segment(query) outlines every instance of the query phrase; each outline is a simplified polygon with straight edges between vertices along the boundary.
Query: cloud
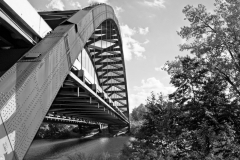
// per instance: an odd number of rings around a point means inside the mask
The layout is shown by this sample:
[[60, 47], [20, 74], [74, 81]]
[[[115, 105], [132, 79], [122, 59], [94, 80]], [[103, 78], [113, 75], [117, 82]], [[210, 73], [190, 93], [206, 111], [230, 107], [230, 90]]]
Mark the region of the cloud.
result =
[[46, 6], [48, 9], [57, 10], [55, 9], [60, 10], [64, 10], [64, 6], [65, 7], [63, 2], [60, 0], [51, 0], [51, 2], [47, 5]]
[[139, 106], [141, 103], [146, 104], [146, 100], [151, 94], [151, 92], [155, 92], [153, 93], [157, 94], [161, 92], [165, 95], [169, 94], [175, 91], [174, 87], [167, 87], [163, 85], [163, 83], [159, 82], [161, 81], [155, 78], [156, 77], [151, 77], [146, 80], [142, 80], [141, 85], [142, 86], [135, 86], [134, 88], [134, 92], [135, 90], [136, 94], [131, 94], [129, 98], [130, 106], [130, 110], [131, 110], [135, 107]]
[[152, 93], [150, 92], [158, 93], [162, 92], [164, 94], [168, 94], [173, 92], [174, 90], [174, 88], [172, 87], [166, 87], [160, 82], [161, 81], [155, 78], [156, 77], [151, 77], [146, 80], [142, 80], [142, 85], [140, 87], [136, 86], [134, 88], [135, 91], [140, 92], [144, 92], [148, 94]]
[[108, 0], [88, 0], [88, 3], [92, 3], [96, 2], [101, 3], [108, 3]]
[[157, 16], [155, 14], [151, 14], [147, 17], [151, 18], [155, 18]]
[[68, 4], [73, 7], [76, 8], [81, 8], [81, 4], [78, 2], [77, 1], [75, 2], [72, 0], [68, 0]]
[[120, 18], [120, 12], [121, 14], [124, 10], [120, 7], [116, 6], [115, 8], [114, 6], [115, 15], [116, 13], [117, 18]]
[[146, 29], [139, 27], [139, 33], [142, 35], [146, 35], [149, 31], [149, 27], [144, 28]]
[[121, 32], [123, 41], [123, 45], [124, 55], [126, 60], [131, 60], [133, 55], [137, 56], [138, 57], [142, 57], [144, 58], [143, 52], [145, 52], [145, 49], [140, 42], [133, 38], [133, 34], [134, 36], [137, 32], [137, 31], [134, 27], [133, 29], [131, 28], [127, 25], [122, 25], [121, 28]]
[[147, 39], [141, 44], [147, 44], [151, 41]]
[[51, 10], [67, 10], [78, 9], [82, 7], [80, 3], [76, 0], [51, 0], [49, 4], [46, 5], [47, 8]]
[[160, 67], [155, 67], [155, 71], [162, 71], [162, 68]]
[[154, 0], [148, 1], [150, 0], [144, 0], [144, 4], [151, 7], [156, 7], [165, 8], [164, 2], [166, 1], [162, 0]]
[[141, 104], [146, 104], [147, 95], [148, 97], [149, 95], [144, 94], [146, 93], [139, 93], [137, 94], [133, 94], [129, 95], [129, 105], [130, 103], [129, 108], [130, 112], [132, 112], [132, 110], [136, 107], [137, 107]]
[[115, 7], [116, 11], [121, 12], [125, 11], [120, 7], [117, 6]]
[[155, 71], [164, 71], [162, 69], [164, 66], [163, 65], [159, 67], [155, 67]]

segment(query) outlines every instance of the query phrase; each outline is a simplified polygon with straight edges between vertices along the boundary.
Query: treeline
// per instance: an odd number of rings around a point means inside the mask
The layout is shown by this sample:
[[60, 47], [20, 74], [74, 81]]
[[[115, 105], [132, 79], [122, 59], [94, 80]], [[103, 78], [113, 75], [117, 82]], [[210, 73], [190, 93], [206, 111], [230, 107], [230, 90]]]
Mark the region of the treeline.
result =
[[131, 117], [132, 121], [132, 132], [136, 139], [131, 144], [124, 148], [123, 153], [125, 159], [148, 160], [166, 159], [170, 160], [175, 159], [183, 160], [187, 159], [206, 160], [227, 160], [240, 159], [240, 108], [239, 104], [240, 90], [240, 11], [240, 2], [237, 0], [215, 0], [215, 12], [208, 12], [203, 4], [196, 7], [187, 5], [184, 9], [185, 19], [189, 21], [190, 25], [182, 27], [178, 33], [182, 38], [186, 40], [185, 44], [180, 45], [180, 50], [189, 50], [192, 55], [177, 57], [174, 61], [170, 61], [166, 63], [163, 69], [168, 72], [171, 78], [170, 83], [176, 88], [175, 92], [167, 96], [153, 94], [148, 99], [146, 105], [141, 105], [137, 108], [133, 110]]
[[56, 139], [73, 138], [75, 136], [79, 137], [80, 136], [79, 131], [79, 129], [77, 125], [62, 124], [58, 123], [42, 123], [35, 137], [35, 139]]

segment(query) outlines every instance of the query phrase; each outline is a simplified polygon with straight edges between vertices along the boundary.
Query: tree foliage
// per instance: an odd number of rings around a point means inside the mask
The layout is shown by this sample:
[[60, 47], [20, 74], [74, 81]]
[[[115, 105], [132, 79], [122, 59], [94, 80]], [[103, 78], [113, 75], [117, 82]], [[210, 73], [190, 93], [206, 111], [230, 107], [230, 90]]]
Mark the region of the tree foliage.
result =
[[[214, 159], [218, 158], [223, 159], [239, 159], [240, 152], [239, 139], [240, 111], [236, 101], [231, 101], [225, 93], [225, 90], [227, 86], [226, 82], [217, 76], [210, 75], [208, 70], [204, 68], [201, 69], [203, 70], [193, 71], [197, 69], [193, 67], [194, 60], [189, 58], [182, 60], [182, 71], [173, 76], [172, 80], [178, 89], [166, 99], [161, 95], [157, 98], [154, 94], [149, 98], [146, 106], [147, 112], [144, 116], [144, 120], [139, 132], [135, 135], [136, 139], [127, 150], [131, 153], [125, 151], [128, 155], [129, 159], [210, 159]], [[190, 76], [186, 76], [185, 69], [192, 74]], [[184, 82], [183, 85], [179, 85], [179, 79]], [[200, 74], [199, 72], [205, 72]]]
[[78, 129], [78, 126], [74, 125], [70, 125], [57, 123], [42, 123], [37, 133], [35, 138], [42, 139], [50, 139], [65, 138], [69, 138], [70, 136], [70, 132], [74, 131], [74, 130]]
[[[177, 89], [177, 91], [169, 95], [169, 98], [174, 101], [175, 105], [179, 108], [179, 113], [176, 118], [178, 126], [181, 126], [183, 130], [181, 134], [185, 132], [192, 134], [187, 134], [189, 142], [185, 139], [180, 141], [179, 148], [184, 148], [183, 153], [179, 152], [179, 156], [197, 156], [197, 158], [203, 159], [207, 157], [220, 157], [225, 159], [229, 157], [234, 158], [238, 158], [239, 150], [239, 131], [240, 117], [239, 119], [240, 110], [236, 99], [231, 99], [228, 93], [227, 94], [228, 84], [226, 80], [218, 73], [213, 74], [207, 67], [202, 65], [197, 58], [184, 57], [178, 59], [180, 66], [177, 70], [174, 67], [168, 70], [172, 74], [171, 82]], [[168, 65], [171, 66], [172, 62]]]
[[130, 125], [131, 125], [130, 129], [130, 133], [133, 134], [137, 133], [139, 130], [142, 124], [144, 119], [144, 115], [145, 115], [147, 110], [145, 106], [146, 105], [140, 104], [138, 107], [134, 108], [131, 114], [130, 115]]
[[143, 119], [143, 117], [146, 112], [146, 107], [142, 104], [140, 104], [140, 105], [132, 110], [131, 116], [131, 120], [134, 121], [142, 121]]
[[214, 74], [219, 74], [230, 86], [230, 90], [235, 94], [240, 95], [240, 80], [240, 55], [239, 51], [240, 47], [240, 22], [239, 24], [240, 16], [240, 2], [237, 0], [216, 0], [214, 13], [207, 12], [206, 7], [202, 5], [198, 5], [196, 8], [192, 6], [187, 6], [182, 10], [185, 15], [185, 19], [189, 21], [190, 26], [183, 26], [178, 34], [187, 41], [185, 44], [180, 45], [180, 50], [189, 50], [194, 56], [198, 58], [202, 65], [208, 68]]
[[216, 9], [212, 12], [208, 12], [205, 6], [201, 5], [195, 7], [188, 5], [182, 10], [190, 24], [191, 25], [182, 27], [178, 33], [182, 38], [187, 40], [185, 44], [180, 45], [180, 50], [188, 50], [191, 54], [190, 56], [178, 57], [173, 61], [166, 63], [165, 69], [171, 77], [170, 83], [176, 88], [175, 92], [169, 95], [169, 99], [164, 99], [162, 95], [159, 96], [153, 95], [149, 98], [146, 106], [147, 111], [143, 118], [144, 120], [139, 132], [135, 135], [136, 139], [128, 148], [127, 155], [128, 159], [205, 159], [213, 160], [218, 159], [240, 159], [240, 109], [239, 105], [240, 87], [240, 47], [240, 1], [236, 0], [215, 0], [215, 5]]

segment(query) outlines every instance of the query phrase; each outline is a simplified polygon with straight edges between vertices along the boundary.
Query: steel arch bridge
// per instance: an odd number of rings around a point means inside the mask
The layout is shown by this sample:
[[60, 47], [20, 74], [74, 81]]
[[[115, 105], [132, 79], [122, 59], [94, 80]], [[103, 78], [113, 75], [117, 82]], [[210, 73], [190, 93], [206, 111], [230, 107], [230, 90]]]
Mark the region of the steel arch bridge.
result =
[[[38, 15], [41, 21], [41, 26], [45, 25], [47, 29], [42, 32], [30, 25], [31, 21], [24, 20], [24, 16], [19, 16], [18, 19], [11, 17], [16, 15], [13, 7], [4, 1], [0, 3], [0, 27], [4, 28], [8, 34], [18, 34], [18, 39], [4, 39], [4, 33], [0, 33], [0, 158], [21, 160], [26, 153], [40, 125], [44, 121], [57, 121], [63, 123], [98, 125], [104, 124], [115, 125], [129, 126], [129, 108], [126, 75], [121, 35], [118, 21], [111, 6], [104, 4], [95, 5], [79, 10], [68, 11], [42, 12]], [[46, 31], [51, 31], [47, 34], [46, 35]]]

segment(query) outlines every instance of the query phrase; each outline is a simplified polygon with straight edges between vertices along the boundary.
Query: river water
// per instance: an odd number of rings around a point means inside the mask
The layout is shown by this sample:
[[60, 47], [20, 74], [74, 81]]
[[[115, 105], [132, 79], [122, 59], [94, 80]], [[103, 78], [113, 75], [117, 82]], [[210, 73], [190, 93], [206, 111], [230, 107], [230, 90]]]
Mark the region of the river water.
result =
[[64, 140], [34, 140], [30, 147], [30, 148], [24, 158], [24, 160], [59, 160], [66, 159], [66, 157], [71, 157], [71, 156], [79, 153], [83, 153], [86, 157], [100, 154], [105, 153], [111, 154], [112, 156], [116, 156], [120, 153], [123, 146], [123, 145], [128, 143], [131, 138], [132, 137], [124, 136], [120, 136], [116, 137], [95, 137], [84, 139], [77, 138]]

